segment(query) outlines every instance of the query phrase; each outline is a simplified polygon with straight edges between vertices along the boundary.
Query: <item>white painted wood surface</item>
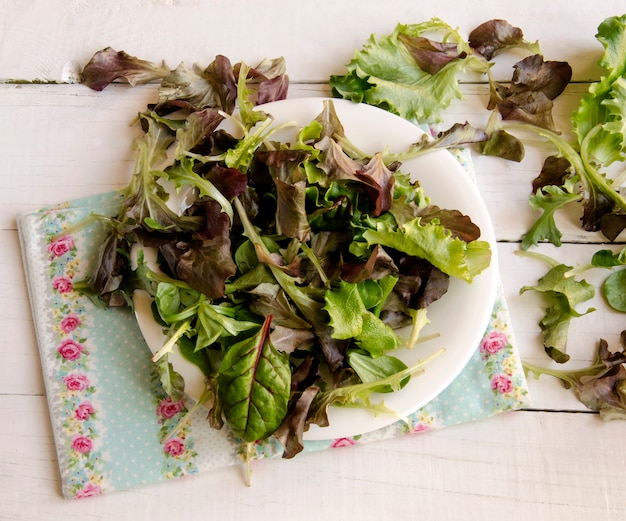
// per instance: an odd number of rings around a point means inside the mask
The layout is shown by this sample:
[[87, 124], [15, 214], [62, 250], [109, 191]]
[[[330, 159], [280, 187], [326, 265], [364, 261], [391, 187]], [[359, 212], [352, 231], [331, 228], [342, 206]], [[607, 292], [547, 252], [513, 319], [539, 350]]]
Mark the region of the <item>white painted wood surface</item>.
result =
[[[626, 512], [626, 464], [621, 447], [626, 433], [624, 422], [603, 423], [553, 380], [530, 381], [534, 408], [417, 436], [280, 461], [263, 462], [255, 467], [252, 488], [243, 488], [239, 468], [75, 502], [62, 500], [36, 343], [19, 252], [15, 218], [20, 213], [64, 200], [100, 192], [125, 184], [131, 166], [129, 121], [153, 94], [151, 86], [134, 89], [115, 86], [99, 94], [64, 81], [97, 50], [109, 45], [141, 57], [170, 64], [208, 62], [217, 52], [252, 63], [266, 56], [285, 56], [292, 81], [290, 96], [325, 95], [328, 75], [338, 73], [371, 33], [386, 34], [399, 22], [414, 24], [436, 15], [465, 33], [490, 18], [504, 18], [523, 29], [528, 40], [539, 40], [546, 58], [570, 61], [577, 81], [560, 97], [555, 108], [557, 123], [563, 130], [588, 81], [598, 79], [597, 61], [603, 51], [593, 36], [604, 17], [626, 13], [624, 2], [539, 1], [535, 0], [431, 3], [408, 1], [349, 0], [341, 2], [157, 0], [100, 1], [78, 0], [0, 0], [0, 249], [0, 311], [4, 344], [0, 350], [0, 520], [214, 519], [388, 519], [410, 515], [430, 519], [482, 519], [499, 516], [511, 519], [624, 519]], [[521, 355], [533, 363], [547, 363], [540, 344], [537, 322], [543, 310], [535, 294], [518, 295], [520, 286], [533, 283], [546, 271], [539, 261], [516, 256], [520, 238], [534, 218], [528, 203], [529, 186], [547, 151], [537, 146], [520, 165], [476, 156], [477, 180], [493, 218], [499, 243], [500, 271]], [[598, 296], [592, 304], [599, 310], [574, 322], [569, 349], [575, 365], [588, 364], [600, 336], [616, 346], [619, 332], [626, 327], [624, 316], [610, 311]], [[559, 220], [565, 239], [561, 249], [545, 245], [539, 250], [569, 263], [584, 262], [599, 248], [600, 236], [581, 232], [575, 214]], [[486, 85], [468, 83], [462, 88], [466, 98], [449, 108], [447, 122], [467, 120], [477, 125], [485, 122]], [[496, 69], [502, 79], [510, 77], [510, 63]], [[11, 80], [62, 82], [46, 84], [12, 84]], [[587, 280], [598, 283], [602, 274], [593, 272]]]

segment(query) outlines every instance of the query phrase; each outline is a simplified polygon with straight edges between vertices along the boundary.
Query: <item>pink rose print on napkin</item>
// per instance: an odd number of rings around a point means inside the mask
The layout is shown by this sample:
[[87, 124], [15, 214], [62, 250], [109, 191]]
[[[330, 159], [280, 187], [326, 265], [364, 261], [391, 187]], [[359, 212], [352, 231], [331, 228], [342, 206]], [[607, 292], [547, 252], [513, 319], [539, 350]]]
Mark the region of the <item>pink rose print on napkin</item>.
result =
[[345, 438], [339, 438], [333, 441], [331, 447], [334, 448], [356, 445], [356, 441], [351, 438], [347, 438], [343, 437]]
[[73, 438], [72, 443], [72, 448], [77, 452], [83, 454], [89, 453], [93, 447], [93, 443], [91, 439], [82, 435], [80, 435]]
[[81, 355], [85, 347], [72, 339], [64, 339], [57, 349], [58, 353], [65, 359], [70, 361], [74, 361], [78, 359]]
[[163, 450], [167, 453], [174, 457], [181, 456], [184, 452], [184, 442], [178, 438], [174, 438], [167, 441], [164, 445]]
[[89, 419], [91, 415], [95, 414], [95, 410], [92, 404], [88, 401], [84, 401], [76, 408], [74, 412], [74, 416], [77, 420], [82, 421]]
[[58, 275], [54, 277], [52, 283], [52, 287], [61, 293], [64, 294], [71, 292], [73, 289], [73, 284], [71, 278], [64, 275]]
[[167, 397], [167, 399], [161, 400], [157, 408], [157, 415], [165, 419], [170, 419], [179, 413], [184, 410], [185, 405], [182, 399], [176, 402], [172, 401], [171, 397]]
[[89, 381], [86, 375], [82, 374], [75, 373], [71, 373], [63, 378], [63, 381], [69, 391], [83, 391], [89, 387]]
[[70, 236], [65, 236], [57, 239], [51, 242], [48, 246], [48, 252], [55, 256], [59, 257], [70, 251], [74, 246], [74, 239]]
[[513, 384], [509, 376], [502, 374], [498, 374], [493, 376], [491, 382], [491, 386], [492, 390], [496, 391], [502, 394], [510, 393], [513, 389]]
[[492, 331], [481, 341], [480, 348], [480, 352], [487, 355], [494, 354], [498, 353], [501, 350], [508, 344], [508, 340], [506, 336], [503, 332], [499, 331]]
[[84, 487], [76, 492], [75, 498], [82, 498], [94, 496], [99, 495], [102, 493], [101, 487], [97, 485], [91, 483], [87, 483]]
[[70, 313], [61, 320], [60, 325], [61, 329], [63, 333], [68, 334], [78, 328], [82, 323], [80, 317], [75, 313]]

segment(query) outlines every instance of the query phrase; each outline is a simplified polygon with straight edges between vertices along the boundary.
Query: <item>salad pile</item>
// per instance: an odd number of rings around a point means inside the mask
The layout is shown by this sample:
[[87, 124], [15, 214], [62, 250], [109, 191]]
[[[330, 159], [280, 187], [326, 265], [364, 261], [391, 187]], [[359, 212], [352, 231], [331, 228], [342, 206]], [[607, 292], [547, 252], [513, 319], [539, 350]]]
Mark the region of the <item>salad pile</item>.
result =
[[[392, 354], [398, 347], [412, 347], [428, 320], [426, 309], [447, 292], [450, 276], [470, 282], [491, 263], [491, 249], [469, 217], [456, 210], [434, 206], [417, 181], [401, 170], [401, 161], [434, 149], [486, 138], [484, 134], [462, 124], [433, 139], [424, 138], [404, 154], [363, 154], [348, 140], [330, 99], [313, 122], [294, 131], [292, 143], [272, 139], [279, 129], [262, 104], [287, 97], [288, 82], [283, 59], [267, 60], [252, 68], [219, 55], [207, 68], [180, 66], [173, 70], [108, 48], [98, 52], [84, 68], [82, 82], [99, 91], [116, 79], [135, 84], [158, 81], [158, 100], [137, 116], [144, 133], [135, 141], [136, 163], [130, 184], [120, 192], [120, 211], [113, 217], [91, 215], [90, 220], [105, 222], [109, 229], [92, 276], [82, 284], [82, 290], [102, 306], [132, 306], [134, 291], [144, 291], [153, 297], [154, 316], [167, 334], [167, 340], [154, 357], [164, 388], [175, 401], [183, 395], [184, 382], [167, 358], [174, 348], [201, 369], [206, 378], [206, 391], [198, 402], [209, 410], [208, 420], [215, 429], [225, 426], [246, 445], [274, 436], [285, 446], [284, 457], [291, 457], [302, 450], [302, 436], [310, 424], [328, 425], [327, 408], [331, 405], [364, 407], [381, 412], [385, 405], [370, 401], [371, 393], [399, 390], [428, 360], [409, 368]], [[148, 251], [157, 252], [157, 266], [146, 261]]]

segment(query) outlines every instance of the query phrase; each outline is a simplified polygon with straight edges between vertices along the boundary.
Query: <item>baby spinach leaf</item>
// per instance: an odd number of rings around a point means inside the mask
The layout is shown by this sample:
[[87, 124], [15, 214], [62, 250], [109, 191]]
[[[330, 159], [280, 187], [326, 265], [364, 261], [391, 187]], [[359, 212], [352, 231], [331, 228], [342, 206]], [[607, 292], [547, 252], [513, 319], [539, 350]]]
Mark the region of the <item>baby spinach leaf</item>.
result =
[[608, 303], [615, 311], [626, 312], [626, 268], [613, 273], [606, 278], [602, 285], [602, 292]]

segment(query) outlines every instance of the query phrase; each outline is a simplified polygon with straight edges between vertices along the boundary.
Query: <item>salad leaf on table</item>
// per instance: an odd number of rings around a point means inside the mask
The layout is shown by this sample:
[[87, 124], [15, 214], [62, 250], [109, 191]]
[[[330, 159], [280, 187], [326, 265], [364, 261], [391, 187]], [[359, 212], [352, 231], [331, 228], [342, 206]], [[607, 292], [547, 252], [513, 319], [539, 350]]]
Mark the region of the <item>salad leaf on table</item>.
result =
[[588, 308], [583, 314], [577, 311], [576, 306], [593, 298], [595, 294], [595, 287], [584, 280], [577, 280], [571, 275], [572, 267], [562, 264], [547, 256], [538, 253], [521, 251], [521, 255], [537, 258], [547, 263], [550, 268], [546, 275], [540, 278], [536, 286], [525, 286], [520, 289], [520, 294], [530, 290], [536, 291], [542, 294], [549, 300], [550, 304], [539, 324], [542, 332], [544, 347], [547, 354], [555, 361], [559, 363], [566, 363], [570, 358], [566, 351], [569, 327], [571, 319], [595, 311], [595, 308]]
[[547, 375], [559, 379], [567, 389], [572, 389], [576, 394], [578, 398], [588, 409], [599, 412], [600, 417], [605, 421], [620, 420], [626, 419], [626, 330], [620, 334], [621, 351], [612, 352], [604, 338], [599, 341], [594, 362], [587, 368], [570, 370], [543, 368], [527, 362], [523, 362], [525, 372], [538, 378], [542, 375]]
[[[135, 141], [136, 166], [128, 186], [121, 190], [122, 202], [118, 215], [105, 219], [110, 229], [91, 279], [82, 284], [105, 305], [132, 305], [134, 291], [147, 291], [153, 298], [154, 317], [168, 337], [153, 359], [159, 367], [165, 391], [180, 394], [183, 384], [167, 358], [174, 348], [202, 370], [208, 386], [203, 397], [212, 427], [221, 428], [223, 423], [245, 445], [274, 436], [285, 446], [284, 457], [292, 457], [302, 449], [302, 436], [312, 423], [327, 425], [326, 408], [332, 404], [389, 412], [383, 404], [374, 403], [372, 393], [397, 391], [425, 367], [426, 359], [409, 368], [392, 354], [398, 347], [412, 347], [427, 319], [427, 307], [446, 294], [450, 276], [469, 282], [490, 265], [491, 251], [471, 218], [456, 210], [434, 206], [418, 183], [401, 171], [403, 159], [485, 137], [467, 125], [460, 125], [434, 139], [421, 141], [402, 154], [363, 154], [349, 140], [329, 99], [318, 116], [296, 133], [291, 144], [272, 139], [280, 128], [260, 104], [286, 97], [288, 81], [282, 59], [265, 60], [255, 67], [219, 56], [207, 67], [180, 65], [170, 72], [109, 48], [97, 53], [84, 69], [85, 84], [100, 89], [116, 79], [135, 84], [160, 79], [157, 102], [147, 106], [137, 119], [145, 133]], [[398, 333], [398, 328], [411, 326], [409, 343]], [[156, 251], [156, 263], [148, 263], [143, 251]]]

